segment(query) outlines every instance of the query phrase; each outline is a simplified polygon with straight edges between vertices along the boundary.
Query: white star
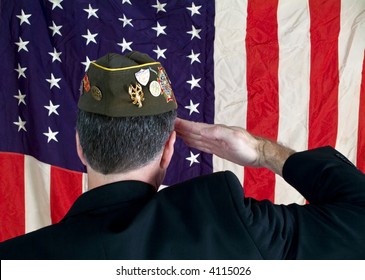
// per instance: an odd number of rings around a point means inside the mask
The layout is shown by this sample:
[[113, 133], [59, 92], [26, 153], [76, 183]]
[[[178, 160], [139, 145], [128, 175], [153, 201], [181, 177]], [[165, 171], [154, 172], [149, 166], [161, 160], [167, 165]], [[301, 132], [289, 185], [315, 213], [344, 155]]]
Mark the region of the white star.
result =
[[192, 30], [187, 32], [187, 33], [192, 35], [191, 40], [195, 37], [199, 38], [200, 40], [201, 38], [199, 34], [201, 31], [201, 29], [196, 29], [192, 24]]
[[56, 61], [57, 60], [61, 62], [62, 62], [60, 58], [60, 54], [61, 56], [62, 52], [57, 52], [56, 48], [54, 48], [53, 52], [49, 52], [49, 53], [52, 57], [52, 62]]
[[191, 84], [191, 89], [195, 88], [193, 87], [198, 87], [200, 88], [199, 82], [201, 79], [202, 78], [195, 79], [195, 78], [192, 74], [192, 79], [186, 82], [190, 84]]
[[44, 106], [49, 112], [48, 111], [48, 116], [49, 116], [53, 113], [57, 114], [58, 115], [59, 115], [57, 111], [57, 108], [61, 105], [53, 105], [52, 101], [50, 101], [50, 105], [48, 106]]
[[62, 79], [60, 78], [55, 78], [53, 74], [54, 73], [51, 73], [51, 77], [50, 79], [46, 79], [46, 81], [50, 83], [50, 88], [51, 90], [53, 86], [55, 86], [59, 88], [61, 87], [58, 84], [58, 82]]
[[56, 137], [56, 135], [60, 132], [55, 131], [54, 133], [50, 128], [49, 126], [48, 128], [48, 133], [43, 133], [44, 135], [48, 137], [47, 143], [48, 143], [52, 140], [56, 141], [57, 143], [58, 141]]
[[133, 27], [133, 24], [131, 23], [132, 19], [127, 19], [125, 15], [126, 14], [123, 14], [123, 18], [118, 18], [119, 20], [123, 22], [123, 27], [126, 27], [124, 26], [129, 25]]
[[17, 45], [18, 45], [18, 52], [23, 49], [24, 50], [27, 52], [28, 52], [28, 50], [26, 46], [28, 43], [29, 45], [29, 41], [23, 41], [21, 37], [19, 37], [19, 42], [14, 43]]
[[63, 2], [63, 0], [50, 0], [48, 1], [54, 5], [52, 5], [52, 9], [53, 11], [56, 7], [60, 7], [58, 8], [63, 9], [62, 5], [61, 7], [61, 2]]
[[20, 117], [19, 115], [18, 117], [18, 122], [13, 122], [14, 124], [18, 126], [18, 132], [22, 129], [25, 131], [27, 131], [25, 127], [26, 121], [23, 121]]
[[93, 62], [88, 58], [90, 57], [86, 56], [86, 61], [80, 63], [84, 65], [85, 65], [85, 73], [87, 71], [89, 67], [91, 62]]
[[95, 37], [99, 34], [97, 33], [91, 34], [89, 29], [87, 29], [87, 35], [83, 35], [81, 36], [87, 39], [86, 45], [87, 45], [91, 42], [95, 43], [96, 45], [97, 43], [95, 39]]
[[131, 0], [123, 0], [122, 3], [123, 4], [127, 3], [131, 5], [133, 4], [129, 1]]
[[49, 26], [49, 27], [53, 32], [52, 36], [55, 36], [55, 34], [59, 34], [61, 37], [62, 35], [60, 31], [60, 30], [62, 27], [62, 25], [57, 26], [53, 20], [52, 22], [52, 26]]
[[22, 102], [25, 106], [26, 105], [25, 100], [26, 95], [25, 94], [23, 95], [19, 89], [18, 91], [18, 95], [14, 95], [15, 98], [18, 99], [18, 107]]
[[156, 5], [153, 5], [151, 6], [157, 9], [156, 13], [161, 12], [159, 11], [166, 12], [165, 8], [164, 7], [168, 4], [164, 3], [161, 3], [157, 0], [156, 3]]
[[21, 13], [22, 14], [15, 16], [18, 17], [20, 20], [20, 24], [21, 26], [24, 22], [30, 25], [31, 25], [28, 19], [31, 15], [32, 14], [25, 14], [22, 8]]
[[192, 65], [195, 61], [201, 63], [201, 62], [198, 57], [200, 56], [200, 53], [195, 54], [193, 50], [191, 50], [191, 54], [188, 56], [187, 57], [191, 59], [191, 63]]
[[155, 27], [153, 27], [151, 28], [157, 31], [157, 37], [161, 34], [167, 35], [166, 34], [164, 30], [164, 28], [165, 30], [167, 26], [162, 26], [158, 23], [160, 22], [157, 22], [157, 26]]
[[128, 49], [128, 50], [132, 51], [131, 47], [129, 46], [134, 42], [126, 42], [125, 38], [123, 38], [123, 42], [122, 43], [118, 43], [118, 45], [122, 47], [122, 52], [123, 52]]
[[191, 7], [189, 8], [190, 7], [186, 8], [191, 11], [191, 16], [195, 15], [193, 14], [198, 14], [200, 15], [199, 9], [203, 6], [199, 5], [201, 6], [195, 6], [194, 2], [193, 2]]
[[18, 67], [17, 69], [13, 69], [18, 72], [18, 80], [22, 75], [25, 79], [26, 78], [25, 71], [27, 68], [28, 67], [24, 67], [22, 68], [18, 62]]
[[190, 116], [193, 112], [200, 113], [197, 109], [197, 107], [198, 107], [200, 103], [194, 104], [193, 103], [191, 99], [190, 100], [190, 104], [189, 106], [185, 106], [185, 108], [190, 110], [189, 114]]
[[198, 162], [197, 157], [201, 154], [198, 154], [194, 155], [190, 150], [190, 157], [187, 157], [186, 160], [190, 161], [190, 166], [191, 166], [195, 163], [199, 163], [199, 160]]
[[99, 10], [97, 9], [93, 9], [91, 5], [92, 4], [89, 4], [89, 8], [87, 9], [83, 9], [84, 11], [88, 13], [88, 19], [93, 16], [97, 18], [98, 18], [97, 14], [95, 13]]
[[158, 45], [156, 50], [152, 50], [157, 54], [157, 59], [159, 59], [161, 57], [165, 59], [166, 59], [165, 55], [164, 54], [167, 49], [160, 49], [160, 48]]

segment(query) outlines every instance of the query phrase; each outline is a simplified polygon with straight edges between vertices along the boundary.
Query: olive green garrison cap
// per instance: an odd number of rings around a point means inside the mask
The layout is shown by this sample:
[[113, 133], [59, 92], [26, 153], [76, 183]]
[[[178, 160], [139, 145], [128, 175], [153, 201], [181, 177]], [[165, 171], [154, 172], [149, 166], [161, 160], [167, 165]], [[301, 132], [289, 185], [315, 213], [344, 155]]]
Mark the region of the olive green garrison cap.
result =
[[113, 117], [143, 116], [160, 114], [166, 112], [176, 109], [177, 105], [170, 81], [165, 70], [160, 63], [155, 61], [146, 54], [135, 51], [123, 56], [115, 53], [110, 53], [91, 63], [88, 70], [83, 79], [82, 84], [82, 92], [78, 104], [79, 109], [85, 111]]

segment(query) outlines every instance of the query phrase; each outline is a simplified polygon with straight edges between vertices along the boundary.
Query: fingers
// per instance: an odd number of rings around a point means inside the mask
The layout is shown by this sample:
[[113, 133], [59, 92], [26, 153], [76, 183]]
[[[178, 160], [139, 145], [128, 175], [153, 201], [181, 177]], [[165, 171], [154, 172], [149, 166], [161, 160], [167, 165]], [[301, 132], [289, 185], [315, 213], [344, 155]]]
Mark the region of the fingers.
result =
[[211, 126], [211, 125], [203, 123], [194, 122], [185, 120], [178, 118], [177, 117], [175, 124], [175, 129], [177, 133], [181, 133], [183, 135], [200, 135], [200, 131], [203, 129], [208, 127]]
[[175, 130], [178, 136], [189, 146], [200, 150], [201, 151], [214, 154], [219, 153], [222, 149], [221, 138], [224, 132], [224, 126], [206, 124], [202, 123], [198, 123], [184, 120], [177, 118], [175, 125]]
[[187, 144], [187, 142], [192, 143], [190, 142], [195, 141], [197, 142], [202, 141], [202, 139], [201, 130], [208, 126], [210, 126], [206, 124], [193, 122], [192, 121], [188, 121], [177, 118], [177, 119], [175, 123], [175, 130], [178, 136], [182, 138]]

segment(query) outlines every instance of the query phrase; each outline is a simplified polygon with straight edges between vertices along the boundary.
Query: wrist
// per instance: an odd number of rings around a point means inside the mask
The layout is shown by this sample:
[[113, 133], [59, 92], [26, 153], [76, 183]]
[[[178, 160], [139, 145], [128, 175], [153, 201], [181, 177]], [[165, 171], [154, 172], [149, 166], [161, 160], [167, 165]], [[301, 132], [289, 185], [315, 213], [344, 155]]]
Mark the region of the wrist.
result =
[[267, 168], [279, 175], [282, 176], [282, 170], [285, 162], [289, 156], [296, 152], [295, 151], [282, 145], [265, 138], [259, 138], [258, 148], [259, 154], [259, 167]]

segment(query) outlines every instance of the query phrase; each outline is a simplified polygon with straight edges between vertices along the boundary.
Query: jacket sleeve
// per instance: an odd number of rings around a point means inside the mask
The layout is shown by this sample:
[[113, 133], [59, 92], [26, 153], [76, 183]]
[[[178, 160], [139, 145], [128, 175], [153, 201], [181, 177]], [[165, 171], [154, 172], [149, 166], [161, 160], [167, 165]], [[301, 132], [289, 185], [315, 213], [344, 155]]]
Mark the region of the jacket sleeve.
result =
[[293, 154], [286, 162], [283, 169], [283, 178], [294, 187], [309, 201], [308, 205], [303, 206], [293, 205], [287, 207], [293, 217], [294, 236], [292, 242], [292, 249], [293, 257], [300, 259], [365, 259], [365, 175], [361, 172], [346, 158], [342, 154], [329, 146], [309, 151]]
[[345, 202], [363, 204], [365, 203], [365, 175], [356, 168], [349, 160], [336, 150], [330, 147], [324, 147], [308, 151], [297, 153], [288, 158], [283, 169], [283, 176], [286, 181], [295, 188], [312, 204], [319, 204], [339, 202]]
[[[331, 147], [324, 147], [291, 155], [284, 165], [283, 172], [284, 179], [301, 193], [310, 203], [305, 205], [275, 205], [266, 200], [260, 201], [245, 197], [241, 202], [236, 200], [238, 211], [256, 245], [265, 259], [365, 259], [365, 175], [361, 172], [341, 154]], [[241, 207], [237, 204], [241, 203]]]

